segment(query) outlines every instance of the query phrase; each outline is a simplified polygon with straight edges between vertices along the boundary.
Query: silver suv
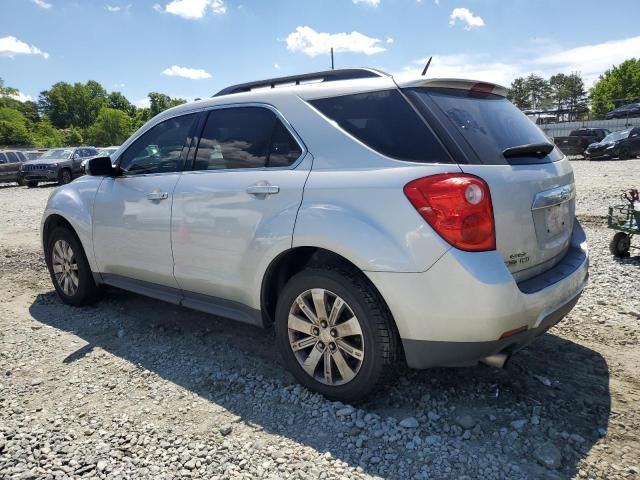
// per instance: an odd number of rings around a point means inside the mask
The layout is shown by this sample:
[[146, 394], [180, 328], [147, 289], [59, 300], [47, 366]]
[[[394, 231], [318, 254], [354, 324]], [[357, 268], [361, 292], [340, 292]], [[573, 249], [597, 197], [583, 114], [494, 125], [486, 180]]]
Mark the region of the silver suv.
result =
[[538, 128], [506, 98], [503, 86], [464, 80], [418, 78], [404, 82], [376, 70], [349, 69], [230, 86], [212, 98], [167, 110], [147, 123], [112, 155], [113, 161], [100, 157], [88, 161], [86, 176], [56, 190], [50, 197], [42, 222], [43, 245], [53, 284], [65, 304], [83, 305], [96, 300], [104, 284], [258, 326], [273, 327], [286, 366], [303, 385], [332, 399], [355, 401], [366, 396], [401, 361], [414, 368], [485, 363], [501, 367], [509, 356], [549, 329], [573, 308], [588, 279], [588, 258], [585, 234], [575, 218], [575, 188], [571, 164]]

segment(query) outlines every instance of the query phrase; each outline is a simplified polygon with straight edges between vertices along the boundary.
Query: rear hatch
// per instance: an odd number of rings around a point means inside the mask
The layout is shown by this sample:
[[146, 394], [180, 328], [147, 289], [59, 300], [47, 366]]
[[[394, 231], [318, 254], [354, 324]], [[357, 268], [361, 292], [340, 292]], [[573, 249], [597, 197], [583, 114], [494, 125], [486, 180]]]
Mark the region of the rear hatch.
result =
[[[505, 90], [501, 87], [464, 81], [426, 81], [419, 85], [400, 85], [416, 107], [436, 129], [456, 158], [462, 171], [482, 178], [489, 186], [493, 205], [496, 235], [496, 247], [516, 281], [526, 280], [556, 265], [567, 252], [573, 227], [575, 210], [575, 188], [572, 168], [567, 160], [546, 135], [516, 107], [504, 97]], [[519, 150], [512, 147], [528, 146]]]

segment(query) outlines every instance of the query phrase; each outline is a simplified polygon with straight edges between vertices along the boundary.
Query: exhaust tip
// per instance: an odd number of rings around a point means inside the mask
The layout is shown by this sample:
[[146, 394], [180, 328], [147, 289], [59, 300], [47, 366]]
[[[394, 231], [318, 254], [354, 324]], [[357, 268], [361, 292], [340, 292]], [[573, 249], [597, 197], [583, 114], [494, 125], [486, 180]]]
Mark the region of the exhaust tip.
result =
[[509, 358], [509, 355], [505, 353], [499, 353], [481, 358], [480, 361], [482, 363], [493, 368], [502, 369], [505, 365]]

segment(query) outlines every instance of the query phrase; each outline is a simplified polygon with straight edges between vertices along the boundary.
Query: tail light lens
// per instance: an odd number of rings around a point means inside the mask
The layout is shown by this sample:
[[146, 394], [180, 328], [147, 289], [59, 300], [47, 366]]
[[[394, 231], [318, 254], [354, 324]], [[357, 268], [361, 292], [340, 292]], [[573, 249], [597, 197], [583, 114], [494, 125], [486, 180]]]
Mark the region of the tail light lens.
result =
[[411, 203], [435, 231], [454, 247], [468, 251], [484, 251], [496, 249], [494, 218], [489, 188], [485, 181], [478, 177], [465, 174], [439, 174], [433, 176], [425, 177], [414, 180], [405, 185], [404, 192]]

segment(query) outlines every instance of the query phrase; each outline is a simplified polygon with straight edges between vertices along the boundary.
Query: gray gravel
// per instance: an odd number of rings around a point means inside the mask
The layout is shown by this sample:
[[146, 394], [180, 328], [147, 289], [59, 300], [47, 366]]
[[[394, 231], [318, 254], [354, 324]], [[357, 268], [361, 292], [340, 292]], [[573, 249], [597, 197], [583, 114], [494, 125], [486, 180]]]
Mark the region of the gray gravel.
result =
[[[601, 211], [620, 185], [601, 175], [617, 173], [622, 162], [574, 162], [580, 201], [589, 205], [584, 216], [592, 254], [591, 282], [576, 308], [561, 324], [514, 357], [504, 371], [485, 367], [409, 371], [400, 367], [394, 381], [366, 402], [355, 406], [331, 402], [300, 387], [283, 369], [274, 346], [274, 334], [115, 290], [97, 306], [78, 309], [64, 306], [54, 294], [42, 260], [37, 236], [40, 213], [51, 188], [0, 187], [0, 384], [0, 478], [111, 478], [327, 479], [378, 478], [407, 479], [484, 478], [640, 478], [640, 383], [639, 314], [640, 256], [615, 261], [606, 250], [611, 234], [591, 212]], [[640, 179], [640, 161], [623, 162], [635, 174], [626, 177]]]

